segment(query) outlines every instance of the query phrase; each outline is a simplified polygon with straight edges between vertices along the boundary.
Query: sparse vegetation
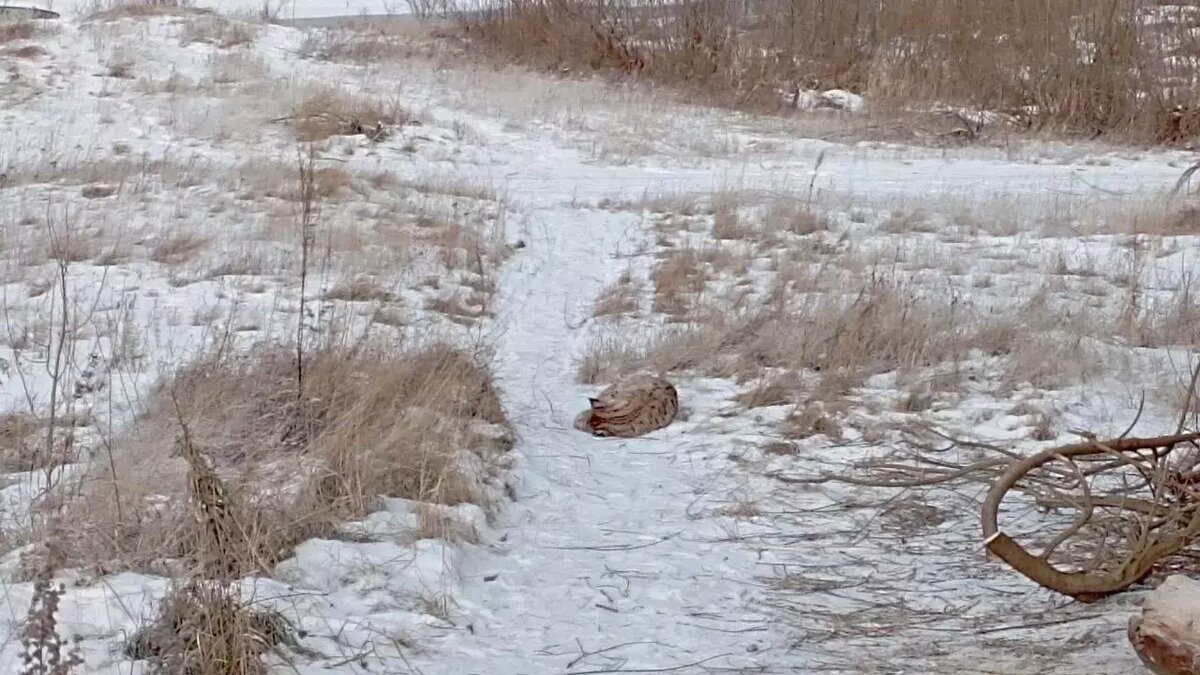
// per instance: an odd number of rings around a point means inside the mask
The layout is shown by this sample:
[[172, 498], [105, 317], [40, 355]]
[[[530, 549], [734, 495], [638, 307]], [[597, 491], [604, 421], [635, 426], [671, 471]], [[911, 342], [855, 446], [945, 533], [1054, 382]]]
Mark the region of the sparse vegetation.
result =
[[193, 580], [179, 583], [162, 601], [157, 616], [127, 641], [124, 652], [131, 659], [148, 661], [153, 673], [185, 675], [260, 675], [269, 671], [261, 659], [264, 654], [285, 644], [294, 643], [293, 629], [280, 614], [254, 607], [237, 596], [235, 591], [211, 582]]
[[209, 238], [191, 231], [182, 229], [176, 231], [165, 233], [153, 247], [150, 257], [153, 261], [171, 265], [181, 264], [190, 260], [209, 243]]
[[202, 43], [212, 44], [223, 49], [247, 45], [253, 42], [256, 37], [255, 27], [245, 22], [237, 21], [214, 15], [198, 17], [188, 20], [184, 25], [179, 38], [183, 44]]
[[633, 278], [631, 273], [628, 269], [610, 287], [606, 288], [596, 300], [593, 311], [593, 317], [617, 317], [636, 313], [638, 309], [640, 288]]
[[387, 131], [385, 127], [403, 124], [411, 120], [412, 116], [396, 101], [384, 101], [326, 86], [314, 88], [294, 109], [289, 119], [294, 122], [298, 139], [303, 142], [320, 141], [336, 135], [365, 135], [371, 138], [381, 138]]
[[378, 25], [367, 22], [354, 22], [347, 26], [309, 31], [299, 53], [305, 58], [327, 61], [359, 64], [397, 61], [415, 55], [421, 51], [415, 43], [420, 34], [412, 32], [401, 32], [404, 30], [388, 24]]
[[469, 430], [471, 421], [504, 426], [505, 418], [485, 365], [445, 343], [407, 348], [368, 343], [324, 346], [305, 355], [305, 388], [313, 394], [297, 400], [294, 354], [265, 345], [243, 355], [216, 352], [160, 384], [137, 421], [114, 443], [112, 465], [96, 466], [87, 482], [87, 497], [69, 520], [79, 526], [66, 552], [69, 561], [99, 570], [153, 570], [166, 559], [188, 560], [201, 553], [193, 547], [204, 540], [186, 511], [187, 465], [175, 450], [160, 441], [180, 434], [181, 419], [195, 448], [205, 454], [225, 486], [230, 509], [236, 509], [238, 546], [221, 554], [237, 573], [266, 572], [298, 542], [332, 529], [335, 517], [365, 514], [382, 494], [444, 504], [471, 503], [489, 506], [494, 498], [485, 483], [503, 459], [503, 451], [486, 445]]
[[[680, 4], [623, 2], [585, 5], [564, 0], [506, 1], [499, 8], [460, 16], [472, 43], [542, 67], [616, 71], [673, 84], [732, 105], [760, 104], [775, 107], [799, 101], [803, 90], [841, 89], [864, 94], [875, 112], [926, 107], [935, 102], [1007, 113], [1015, 125], [1090, 135], [1105, 134], [1152, 142], [1177, 142], [1200, 134], [1200, 118], [1192, 109], [1175, 110], [1177, 104], [1189, 105], [1198, 85], [1191, 68], [1178, 58], [1193, 43], [1189, 7], [1167, 7], [1153, 0], [1028, 0], [999, 7], [985, 0], [909, 0], [870, 4], [825, 0], [778, 0], [749, 4], [710, 2]], [[962, 134], [974, 139], [978, 124], [963, 120]]]
[[[653, 309], [675, 324], [653, 333], [597, 341], [578, 367], [582, 382], [606, 382], [636, 370], [695, 372], [756, 383], [736, 400], [748, 407], [840, 400], [873, 376], [893, 373], [910, 391], [900, 408], [915, 413], [928, 407], [935, 396], [962, 387], [961, 367], [980, 358], [1000, 359], [994, 386], [1052, 388], [1085, 381], [1098, 372], [1093, 365], [1103, 348], [1089, 339], [1087, 322], [1073, 318], [1070, 301], [1055, 292], [1061, 275], [1096, 287], [1083, 293], [1118, 300], [1104, 305], [1120, 331], [1142, 346], [1165, 346], [1188, 340], [1195, 301], [1187, 285], [1158, 296], [1152, 311], [1133, 278], [1144, 276], [1144, 258], [1114, 245], [1109, 255], [1128, 259], [1121, 273], [1075, 252], [1069, 257], [1078, 268], [1066, 269], [1061, 253], [1042, 274], [1044, 287], [1011, 297], [996, 288], [995, 274], [978, 278], [971, 293], [947, 293], [926, 286], [921, 273], [928, 269], [950, 270], [945, 264], [963, 244], [956, 236], [914, 240], [953, 227], [965, 233], [991, 228], [1003, 201], [981, 202], [969, 212], [947, 204], [956, 215], [950, 223], [932, 202], [923, 211], [876, 209], [845, 217], [840, 226], [822, 207], [773, 198], [765, 205], [723, 197], [708, 216], [659, 212], [659, 259], [649, 274], [655, 289]], [[1088, 220], [1103, 216], [1117, 231], [1152, 230], [1169, 235], [1175, 228], [1161, 216], [1163, 205], [1132, 203], [1095, 212], [1071, 205], [1076, 227], [1109, 232], [1110, 225]], [[869, 250], [847, 247], [845, 230], [866, 227], [909, 243], [895, 250], [886, 242]], [[1003, 212], [1023, 229], [1048, 217], [1027, 204]], [[1020, 275], [1043, 263], [1027, 261], [992, 267]], [[600, 295], [606, 306], [616, 299], [619, 286]], [[1054, 219], [1064, 218], [1064, 204], [1050, 204]], [[708, 238], [697, 236], [697, 229], [709, 229]]]
[[37, 25], [30, 21], [5, 21], [0, 23], [0, 44], [22, 40], [27, 40], [32, 39], [37, 33]]
[[113, 21], [125, 18], [139, 18], [169, 15], [184, 15], [207, 14], [211, 11], [195, 7], [190, 0], [89, 0], [90, 4], [88, 16], [89, 20], [98, 21]]

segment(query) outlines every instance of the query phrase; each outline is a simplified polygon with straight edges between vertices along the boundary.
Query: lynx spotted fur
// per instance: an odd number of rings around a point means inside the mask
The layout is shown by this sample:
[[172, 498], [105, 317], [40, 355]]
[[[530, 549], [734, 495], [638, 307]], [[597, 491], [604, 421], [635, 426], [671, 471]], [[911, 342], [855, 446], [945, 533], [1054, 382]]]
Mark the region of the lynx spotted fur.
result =
[[598, 436], [633, 438], [667, 426], [673, 421], [678, 411], [678, 395], [673, 385], [665, 379], [652, 375], [640, 374], [623, 379], [600, 392], [597, 397], [589, 399], [591, 406], [575, 419], [575, 428]]

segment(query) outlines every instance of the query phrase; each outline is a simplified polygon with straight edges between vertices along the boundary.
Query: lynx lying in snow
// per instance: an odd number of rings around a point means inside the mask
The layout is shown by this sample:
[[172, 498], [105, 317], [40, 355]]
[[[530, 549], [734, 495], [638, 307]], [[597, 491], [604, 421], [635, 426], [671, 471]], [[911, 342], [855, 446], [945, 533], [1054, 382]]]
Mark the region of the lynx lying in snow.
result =
[[588, 398], [592, 406], [575, 419], [575, 428], [597, 436], [636, 437], [667, 426], [673, 421], [678, 411], [678, 398], [676, 390], [671, 383], [659, 377], [646, 374], [639, 374], [624, 379], [603, 390], [596, 398]]

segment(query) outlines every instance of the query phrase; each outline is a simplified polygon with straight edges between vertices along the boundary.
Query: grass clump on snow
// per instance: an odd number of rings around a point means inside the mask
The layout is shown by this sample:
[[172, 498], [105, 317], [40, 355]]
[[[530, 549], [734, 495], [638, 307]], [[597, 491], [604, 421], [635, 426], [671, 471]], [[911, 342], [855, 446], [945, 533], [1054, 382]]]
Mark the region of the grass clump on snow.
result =
[[288, 640], [291, 628], [281, 616], [272, 612], [251, 609], [229, 590], [214, 584], [197, 581], [189, 581], [173, 589], [162, 601], [157, 616], [129, 640], [124, 651], [131, 659], [148, 661], [150, 672], [174, 675], [265, 675], [269, 670], [261, 659], [264, 653]]
[[388, 102], [333, 87], [323, 86], [314, 89], [294, 107], [292, 114], [296, 124], [295, 129], [298, 140], [305, 142], [321, 141], [336, 135], [379, 134], [381, 129], [410, 122], [413, 118], [411, 114], [396, 102]]
[[[366, 514], [382, 495], [450, 505], [466, 502], [487, 506], [500, 489], [494, 486], [511, 437], [487, 367], [476, 357], [443, 342], [416, 346], [328, 344], [305, 355], [301, 387], [293, 350], [269, 344], [240, 355], [227, 351], [210, 354], [159, 385], [131, 429], [113, 442], [110, 462], [97, 462], [81, 487], [84, 495], [67, 503], [76, 526], [65, 551], [68, 561], [104, 573], [122, 569], [169, 572], [203, 568], [218, 558], [229, 576], [268, 572], [302, 540], [331, 533], [340, 519]], [[196, 501], [197, 472], [219, 486], [223, 522], [217, 544], [204, 534], [212, 525], [188, 512], [188, 495]]]

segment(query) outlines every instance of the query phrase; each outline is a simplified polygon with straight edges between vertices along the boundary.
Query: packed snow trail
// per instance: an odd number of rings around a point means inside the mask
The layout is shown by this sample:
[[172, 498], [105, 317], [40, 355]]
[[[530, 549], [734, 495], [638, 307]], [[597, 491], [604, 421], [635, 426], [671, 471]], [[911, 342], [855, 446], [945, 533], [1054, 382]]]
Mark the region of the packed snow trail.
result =
[[763, 665], [764, 620], [747, 609], [755, 553], [734, 542], [714, 543], [722, 534], [688, 511], [716, 483], [712, 475], [724, 461], [718, 448], [687, 443], [682, 422], [650, 436], [630, 440], [593, 438], [572, 428], [572, 417], [586, 406], [586, 388], [576, 383], [576, 358], [583, 353], [591, 333], [580, 327], [602, 287], [619, 276], [624, 264], [614, 255], [645, 237], [635, 216], [591, 211], [565, 216], [561, 209], [537, 210], [527, 251], [503, 273], [498, 315], [501, 328], [497, 374], [510, 417], [518, 429], [517, 501], [506, 507], [495, 530], [503, 535], [502, 554], [481, 561], [478, 569], [464, 569], [465, 578], [495, 578], [485, 583], [465, 583], [459, 603], [467, 614], [477, 617], [473, 631], [486, 646], [481, 654], [444, 654], [445, 672], [501, 674], [566, 672], [568, 668], [668, 668], [703, 662], [707, 667]]

